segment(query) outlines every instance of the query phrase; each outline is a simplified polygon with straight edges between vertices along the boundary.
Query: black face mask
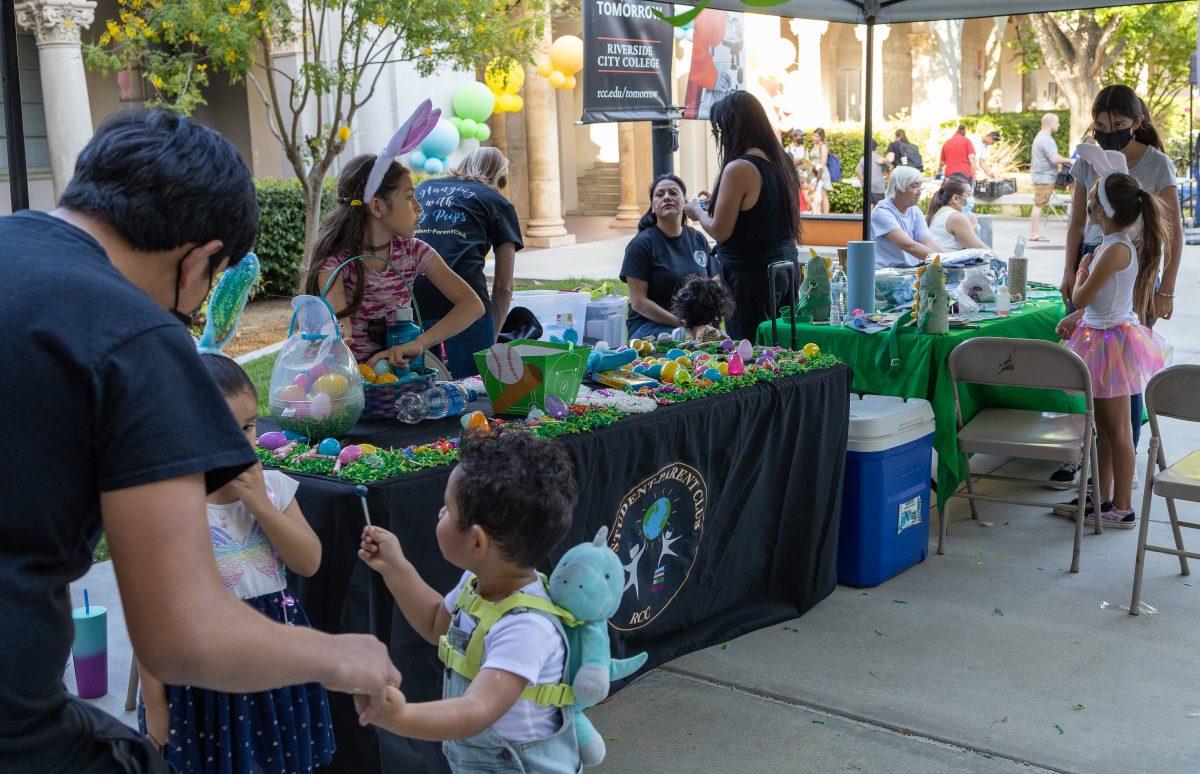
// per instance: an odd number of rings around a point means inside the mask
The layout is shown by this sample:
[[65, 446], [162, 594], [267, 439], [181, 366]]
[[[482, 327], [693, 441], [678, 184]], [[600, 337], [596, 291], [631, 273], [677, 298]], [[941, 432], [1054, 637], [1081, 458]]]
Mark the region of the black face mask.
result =
[[[182, 312], [178, 308], [180, 289], [182, 274], [182, 263], [187, 258], [186, 254], [177, 265], [177, 271], [175, 285], [175, 296], [172, 308], [168, 311], [187, 327], [190, 329], [195, 323], [200, 309], [203, 305], [203, 301], [196, 309], [189, 313]], [[203, 298], [207, 299], [212, 288], [213, 275], [210, 270], [208, 282], [208, 288]]]
[[1107, 150], [1120, 151], [1132, 142], [1135, 138], [1135, 130], [1132, 126], [1128, 128], [1116, 130], [1111, 132], [1105, 132], [1098, 130], [1093, 130], [1093, 136], [1097, 143], [1102, 149]]

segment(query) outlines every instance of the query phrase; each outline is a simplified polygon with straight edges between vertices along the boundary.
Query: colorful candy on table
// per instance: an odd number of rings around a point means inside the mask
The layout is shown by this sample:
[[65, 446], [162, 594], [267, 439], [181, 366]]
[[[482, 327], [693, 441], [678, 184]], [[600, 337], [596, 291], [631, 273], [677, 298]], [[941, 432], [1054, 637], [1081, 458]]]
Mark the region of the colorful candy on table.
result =
[[[313, 446], [285, 432], [271, 431], [261, 435], [255, 451], [264, 465], [292, 472], [334, 476], [357, 483], [369, 483], [424, 469], [458, 462], [459, 438], [445, 438], [426, 444], [397, 449], [382, 449], [369, 444], [341, 445], [335, 438], [326, 438]], [[482, 431], [507, 425], [522, 425], [535, 435], [546, 438], [594, 431], [624, 418], [627, 414], [611, 407], [571, 406], [557, 398], [547, 402], [555, 415], [537, 410], [523, 420], [506, 420], [487, 416], [477, 411], [464, 415], [461, 421], [464, 430]]]

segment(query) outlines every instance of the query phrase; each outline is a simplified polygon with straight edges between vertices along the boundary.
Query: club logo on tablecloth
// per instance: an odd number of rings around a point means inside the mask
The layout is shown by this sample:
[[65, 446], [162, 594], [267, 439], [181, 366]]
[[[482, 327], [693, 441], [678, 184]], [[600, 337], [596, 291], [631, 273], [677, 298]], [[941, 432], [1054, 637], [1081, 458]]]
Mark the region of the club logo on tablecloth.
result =
[[609, 537], [609, 544], [624, 565], [626, 582], [620, 608], [610, 620], [610, 625], [621, 631], [630, 631], [642, 628], [659, 616], [672, 602], [689, 577], [703, 533], [708, 486], [699, 471], [687, 464], [676, 462], [664, 467], [632, 488], [621, 501]]

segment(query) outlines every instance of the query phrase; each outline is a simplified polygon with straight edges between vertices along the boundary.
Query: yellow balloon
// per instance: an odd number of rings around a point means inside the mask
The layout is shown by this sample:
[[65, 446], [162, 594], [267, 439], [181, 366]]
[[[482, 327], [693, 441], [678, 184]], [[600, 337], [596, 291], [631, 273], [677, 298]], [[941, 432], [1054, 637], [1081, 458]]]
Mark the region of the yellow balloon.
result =
[[550, 84], [556, 88], [563, 88], [565, 85], [567, 77], [561, 71], [555, 70], [550, 73], [548, 79]]
[[511, 107], [509, 112], [518, 112], [523, 109], [523, 98], [518, 95], [504, 95], [512, 98], [510, 103]]
[[550, 51], [550, 61], [554, 69], [560, 71], [566, 76], [579, 72], [583, 68], [584, 45], [581, 39], [572, 35], [567, 35], [559, 38], [553, 42]]
[[496, 101], [495, 111], [499, 113], [510, 112], [515, 112], [520, 109], [522, 103], [521, 98], [515, 95], [503, 93], [497, 96]]
[[548, 59], [538, 60], [536, 67], [538, 72], [542, 77], [549, 78], [554, 70], [555, 69]]
[[566, 90], [573, 90], [576, 85], [576, 78], [572, 75], [566, 76], [564, 84], [562, 88]]
[[489, 64], [485, 73], [485, 83], [492, 91], [498, 94], [514, 94], [523, 86], [525, 77], [524, 71], [519, 62], [510, 59], [503, 63], [498, 57]]

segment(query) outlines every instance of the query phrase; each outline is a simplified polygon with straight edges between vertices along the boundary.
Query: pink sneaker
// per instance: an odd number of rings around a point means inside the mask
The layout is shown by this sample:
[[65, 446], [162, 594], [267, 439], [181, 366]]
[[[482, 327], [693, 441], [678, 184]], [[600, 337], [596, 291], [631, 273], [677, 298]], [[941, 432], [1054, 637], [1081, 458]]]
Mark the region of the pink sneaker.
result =
[[[1104, 503], [1104, 508], [1101, 513], [1101, 522], [1104, 528], [1132, 529], [1137, 525], [1136, 514], [1133, 509], [1123, 510], [1113, 508], [1110, 503]], [[1094, 526], [1094, 514], [1088, 513], [1085, 518], [1085, 525]]]

